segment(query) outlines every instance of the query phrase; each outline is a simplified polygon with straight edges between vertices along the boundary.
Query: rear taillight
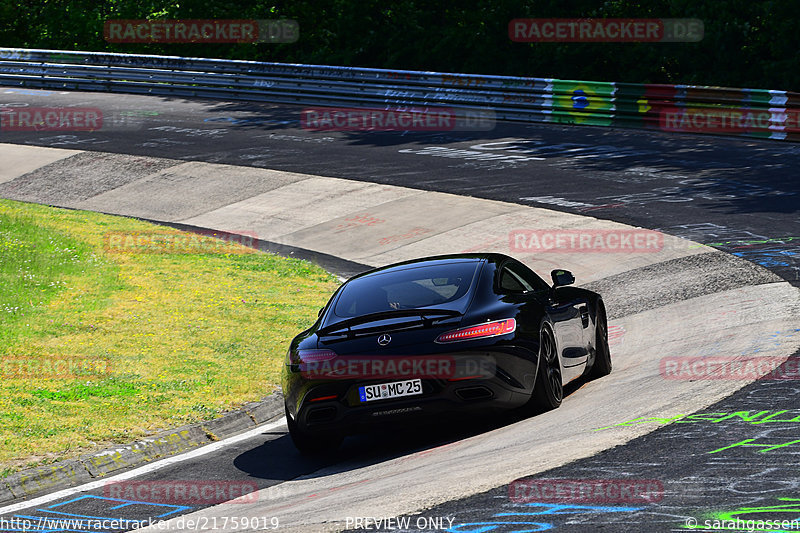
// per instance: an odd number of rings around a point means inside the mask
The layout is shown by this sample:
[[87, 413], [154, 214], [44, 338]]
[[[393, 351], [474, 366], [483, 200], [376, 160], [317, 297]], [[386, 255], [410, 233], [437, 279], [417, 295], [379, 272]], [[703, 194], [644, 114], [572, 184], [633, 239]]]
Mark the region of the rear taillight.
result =
[[310, 402], [314, 402], [330, 400], [335, 399], [339, 396], [335, 395], [329, 395], [327, 396], [323, 396], [310, 399]]
[[495, 321], [450, 331], [442, 334], [436, 340], [437, 343], [445, 343], [497, 336], [514, 332], [516, 328], [516, 320], [512, 318]]
[[338, 356], [334, 351], [326, 349], [302, 349], [298, 351], [298, 357], [302, 363], [314, 363], [329, 360]]

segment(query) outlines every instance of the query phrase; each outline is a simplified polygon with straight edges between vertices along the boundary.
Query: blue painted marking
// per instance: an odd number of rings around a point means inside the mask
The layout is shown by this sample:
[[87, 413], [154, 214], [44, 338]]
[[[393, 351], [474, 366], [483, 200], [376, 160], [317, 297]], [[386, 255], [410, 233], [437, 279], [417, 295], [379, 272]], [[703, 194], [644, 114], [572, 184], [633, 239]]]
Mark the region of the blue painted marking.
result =
[[493, 516], [512, 516], [521, 515], [525, 516], [532, 515], [567, 514], [572, 514], [580, 512], [629, 512], [638, 511], [644, 509], [643, 507], [618, 507], [596, 506], [573, 505], [565, 504], [554, 504], [533, 502], [535, 503], [525, 503], [524, 506], [529, 507], [535, 507], [542, 508], [542, 511], [529, 512], [499, 513]]
[[527, 522], [476, 522], [461, 524], [445, 531], [452, 533], [483, 533], [496, 530], [502, 526], [508, 526], [523, 527], [534, 526], [536, 529], [514, 529], [509, 531], [509, 533], [531, 533], [549, 530], [555, 527], [550, 523]]
[[45, 90], [35, 91], [28, 89], [13, 89], [9, 88], [4, 91], [6, 93], [13, 93], [25, 95], [29, 95], [38, 96], [40, 95], [45, 96], [49, 96], [55, 94], [54, 92]]
[[[540, 509], [532, 512], [513, 512], [497, 513], [493, 517], [530, 516], [573, 514], [584, 512], [631, 512], [641, 510], [645, 507], [619, 507], [554, 504], [534, 502], [522, 505], [526, 507]], [[531, 533], [549, 530], [555, 527], [552, 523], [528, 522], [486, 521], [488, 522], [475, 522], [460, 524], [446, 531], [453, 533], [484, 533], [496, 530], [504, 526], [522, 527], [524, 529], [517, 529], [509, 530], [508, 533]], [[537, 529], [530, 529], [531, 525]]]
[[[129, 525], [146, 523], [150, 519], [160, 519], [194, 508], [190, 506], [167, 504], [103, 497], [91, 495], [83, 495], [61, 503], [56, 503], [44, 508], [36, 509], [37, 512], [43, 513], [43, 515], [14, 515], [14, 519], [21, 521], [26, 520], [27, 524], [12, 523], [8, 519], [4, 524], [0, 518], [0, 527], [13, 524], [16, 528], [2, 528], [0, 532], [15, 532], [22, 531], [42, 533], [65, 533], [93, 531], [98, 531], [94, 526], [96, 521], [115, 521]], [[88, 500], [99, 500], [114, 503], [107, 511], [114, 511], [127, 508], [135, 505], [142, 505], [162, 509], [167, 511], [154, 517], [128, 518], [121, 516], [105, 515], [88, 515], [56, 510], [65, 506], [74, 504]]]
[[578, 89], [573, 92], [574, 96], [571, 98], [573, 102], [573, 108], [578, 109], [583, 109], [589, 106], [588, 98], [583, 90]]
[[[168, 508], [172, 508], [173, 510], [157, 516], [156, 518], [161, 518], [175, 513], [192, 509], [192, 506], [186, 506], [129, 500], [89, 495], [84, 495], [68, 501], [52, 505], [44, 509], [40, 509], [40, 511], [69, 515], [67, 513], [56, 511], [47, 511], [51, 509], [87, 499], [102, 500], [114, 502], [118, 502], [121, 504], [109, 508], [109, 510], [115, 510], [134, 505], [142, 505]], [[109, 517], [98, 516], [92, 518], [108, 519]], [[76, 516], [86, 516], [84, 515], [73, 515]]]

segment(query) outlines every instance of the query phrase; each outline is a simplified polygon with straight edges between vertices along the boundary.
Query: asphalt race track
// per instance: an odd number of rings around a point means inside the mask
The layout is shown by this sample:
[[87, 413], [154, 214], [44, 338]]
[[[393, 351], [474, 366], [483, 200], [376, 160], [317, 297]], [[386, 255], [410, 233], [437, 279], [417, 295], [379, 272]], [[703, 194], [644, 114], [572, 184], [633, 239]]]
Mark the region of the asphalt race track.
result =
[[[586, 127], [502, 124], [484, 132], [398, 133], [311, 132], [299, 128], [299, 108], [254, 104], [0, 88], [0, 107], [91, 107], [103, 110], [104, 128], [91, 132], [0, 132], [0, 143], [252, 167], [307, 175], [332, 177], [525, 205], [653, 229], [703, 244], [765, 268], [795, 287], [800, 287], [799, 146], [786, 143]], [[393, 436], [371, 435], [351, 438], [339, 453], [325, 459], [306, 459], [295, 452], [281, 424], [211, 453], [141, 475], [136, 480], [184, 479], [249, 480], [257, 485], [266, 501], [247, 506], [248, 517], [259, 509], [269, 511], [259, 529], [271, 529], [271, 517], [284, 518], [294, 512], [313, 513], [315, 501], [287, 503], [302, 483], [321, 482], [319, 499], [346, 509], [352, 485], [324, 486], [325, 479], [427, 456], [419, 471], [420, 487], [428, 476], [453, 497], [427, 499], [418, 493], [414, 503], [430, 501], [405, 523], [345, 520], [324, 525], [328, 529], [478, 532], [577, 531], [620, 531], [745, 530], [704, 526], [706, 519], [789, 520], [800, 518], [800, 481], [795, 474], [800, 454], [800, 382], [791, 380], [760, 380], [693, 408], [682, 405], [668, 416], [650, 415], [648, 390], [635, 390], [642, 413], [594, 426], [593, 437], [607, 443], [603, 449], [572, 461], [544, 457], [527, 471], [539, 479], [580, 480], [614, 479], [658, 487], [649, 501], [591, 497], [579, 503], [559, 501], [524, 484], [490, 484], [477, 493], [462, 488], [463, 477], [449, 477], [446, 467], [451, 454], [476, 446], [472, 459], [490, 465], [526, 476], [527, 464], [510, 464], [515, 458], [480, 446], [482, 435], [495, 432], [513, 444], [518, 424], [567, 425], [562, 409], [574, 398], [587, 412], [596, 407], [598, 420], [613, 416], [615, 405], [591, 405], [614, 396], [591, 393], [595, 383], [585, 385], [557, 411], [522, 422], [511, 416], [472, 428], [439, 427]], [[796, 347], [800, 336], [800, 314], [795, 304], [767, 286], [775, 281], [754, 271], [745, 282], [726, 285], [738, 299], [724, 303], [729, 317], [788, 306], [791, 325], [757, 334], [761, 349]], [[154, 515], [153, 508], [138, 502], [118, 502], [100, 489], [41, 504], [0, 509], [0, 516], [119, 516], [121, 506], [130, 520]], [[650, 312], [645, 330], [670, 323], [630, 277], [607, 276], [589, 288], [616, 294], [617, 313], [610, 307], [611, 318]], [[16, 188], [0, 181], [0, 196], [57, 204], [65, 191]], [[233, 516], [246, 506], [224, 505], [197, 514], [198, 508], [167, 508], [161, 515]], [[688, 259], [675, 258], [692, 267], [693, 287], [725, 284]], [[407, 472], [395, 489], [372, 497], [388, 500], [418, 490]], [[555, 456], [583, 447], [579, 434], [559, 443]], [[637, 275], [672, 283], [660, 268], [641, 266]], [[676, 315], [683, 311], [679, 291], [670, 302]], [[388, 505], [362, 517], [387, 518]], [[626, 356], [634, 360], [634, 338], [626, 339]], [[742, 327], [737, 341], [750, 342], [753, 333]], [[712, 295], [716, 289], [703, 288], [684, 296]], [[387, 471], [380, 487], [392, 487], [392, 471]], [[695, 317], [698, 322], [717, 320], [718, 315]], [[475, 246], [498, 244], [476, 238]], [[685, 417], [699, 409], [704, 416]]]

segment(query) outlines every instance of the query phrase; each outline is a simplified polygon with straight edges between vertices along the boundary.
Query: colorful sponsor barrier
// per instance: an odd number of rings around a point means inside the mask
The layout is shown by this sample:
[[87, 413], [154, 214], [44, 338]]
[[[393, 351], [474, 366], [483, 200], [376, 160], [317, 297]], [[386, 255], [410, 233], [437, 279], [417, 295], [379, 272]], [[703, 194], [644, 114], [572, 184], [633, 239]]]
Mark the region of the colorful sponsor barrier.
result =
[[[307, 117], [310, 130], [345, 129], [366, 131], [450, 129], [450, 124], [430, 125], [407, 111], [425, 108], [426, 116], [435, 108], [457, 109], [456, 120], [462, 114], [471, 123], [454, 129], [489, 130], [496, 120], [650, 129], [673, 133], [711, 134], [794, 141], [800, 140], [800, 93], [777, 90], [658, 84], [643, 84], [395, 70], [110, 53], [0, 48], [0, 85], [30, 88], [82, 90], [255, 101], [306, 106], [317, 115]], [[334, 106], [347, 113], [330, 116], [329, 122], [318, 108]], [[364, 123], [364, 110], [382, 109], [382, 114]], [[344, 127], [335, 123], [347, 119]], [[477, 112], [477, 122], [469, 112]], [[8, 115], [5, 127], [11, 129]], [[391, 114], [392, 108], [404, 113]]]

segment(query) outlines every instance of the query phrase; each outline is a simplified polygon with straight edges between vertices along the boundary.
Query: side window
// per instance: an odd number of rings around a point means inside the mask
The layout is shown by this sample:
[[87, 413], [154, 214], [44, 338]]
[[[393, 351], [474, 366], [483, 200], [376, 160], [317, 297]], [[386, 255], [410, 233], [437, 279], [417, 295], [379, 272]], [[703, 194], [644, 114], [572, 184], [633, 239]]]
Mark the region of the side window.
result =
[[504, 292], [526, 292], [534, 289], [517, 274], [511, 266], [506, 265], [500, 273], [500, 288]]
[[521, 264], [514, 262], [507, 262], [501, 270], [500, 279], [500, 287], [503, 292], [514, 292], [518, 293], [531, 291], [548, 290], [550, 286], [535, 274]]

